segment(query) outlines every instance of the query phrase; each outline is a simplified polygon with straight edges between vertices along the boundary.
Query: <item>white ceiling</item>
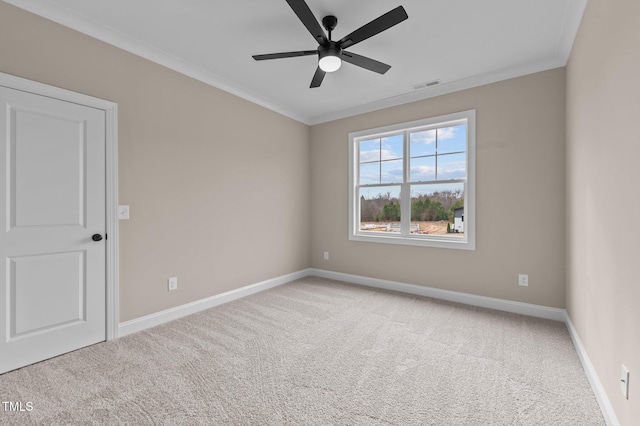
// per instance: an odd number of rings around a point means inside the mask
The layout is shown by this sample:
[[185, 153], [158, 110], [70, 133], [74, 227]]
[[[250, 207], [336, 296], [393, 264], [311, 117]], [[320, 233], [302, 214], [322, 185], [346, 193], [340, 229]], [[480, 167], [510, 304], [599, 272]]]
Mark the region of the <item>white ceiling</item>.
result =
[[[364, 1], [306, 0], [319, 22], [325, 14], [338, 16], [338, 25], [331, 38], [338, 39], [399, 5], [404, 6], [409, 18], [396, 26], [346, 50], [392, 65], [386, 74], [380, 75], [346, 63], [335, 73], [327, 74], [320, 88], [310, 89], [309, 85], [317, 65], [317, 57], [311, 56], [255, 62], [251, 56], [255, 54], [317, 49], [317, 43], [284, 0], [3, 0], [252, 101], [307, 124], [314, 124], [565, 65], [569, 55], [587, 0], [368, 0]], [[413, 86], [439, 79], [440, 85], [415, 90]]]

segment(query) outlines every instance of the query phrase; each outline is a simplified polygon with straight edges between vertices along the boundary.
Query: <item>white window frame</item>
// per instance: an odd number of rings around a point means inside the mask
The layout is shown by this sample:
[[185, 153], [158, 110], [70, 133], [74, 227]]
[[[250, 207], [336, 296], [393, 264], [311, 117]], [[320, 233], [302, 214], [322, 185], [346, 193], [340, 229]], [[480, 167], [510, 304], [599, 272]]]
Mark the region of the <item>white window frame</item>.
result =
[[[384, 243], [454, 249], [475, 250], [475, 226], [476, 222], [475, 193], [476, 110], [470, 110], [372, 129], [349, 133], [349, 240], [355, 241]], [[464, 236], [446, 236], [415, 234], [410, 234], [411, 208], [410, 185], [408, 177], [409, 158], [407, 135], [412, 132], [455, 125], [466, 121], [467, 129], [466, 157], [467, 171], [464, 194], [465, 194], [464, 211], [465, 223]], [[401, 211], [405, 212], [401, 217], [401, 233], [397, 234], [376, 233], [359, 230], [360, 206], [358, 194], [359, 184], [359, 166], [358, 143], [360, 141], [404, 132], [404, 147], [403, 151], [404, 171], [404, 178], [401, 184], [395, 183], [391, 185], [401, 186]], [[438, 183], [448, 183], [444, 180]]]

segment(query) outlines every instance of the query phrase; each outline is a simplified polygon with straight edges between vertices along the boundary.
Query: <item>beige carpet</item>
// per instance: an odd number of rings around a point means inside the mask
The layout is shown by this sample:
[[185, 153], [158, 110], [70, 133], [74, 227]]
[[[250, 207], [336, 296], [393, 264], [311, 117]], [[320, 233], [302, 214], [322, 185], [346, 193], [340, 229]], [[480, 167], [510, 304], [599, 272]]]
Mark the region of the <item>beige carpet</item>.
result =
[[120, 339], [86, 348], [0, 376], [0, 398], [4, 401], [33, 402], [33, 411], [17, 413], [0, 411], [0, 424], [75, 424], [302, 425], [604, 425], [604, 421], [566, 329], [561, 323], [346, 284], [310, 277]]

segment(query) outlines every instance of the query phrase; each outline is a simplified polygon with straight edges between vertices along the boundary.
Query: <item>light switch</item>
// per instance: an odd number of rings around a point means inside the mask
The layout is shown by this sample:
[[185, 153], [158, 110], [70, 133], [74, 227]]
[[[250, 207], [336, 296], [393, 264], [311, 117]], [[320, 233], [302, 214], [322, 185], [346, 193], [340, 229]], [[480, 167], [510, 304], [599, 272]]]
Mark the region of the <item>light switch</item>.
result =
[[118, 208], [118, 217], [120, 220], [124, 220], [129, 219], [129, 206], [127, 205], [119, 205]]

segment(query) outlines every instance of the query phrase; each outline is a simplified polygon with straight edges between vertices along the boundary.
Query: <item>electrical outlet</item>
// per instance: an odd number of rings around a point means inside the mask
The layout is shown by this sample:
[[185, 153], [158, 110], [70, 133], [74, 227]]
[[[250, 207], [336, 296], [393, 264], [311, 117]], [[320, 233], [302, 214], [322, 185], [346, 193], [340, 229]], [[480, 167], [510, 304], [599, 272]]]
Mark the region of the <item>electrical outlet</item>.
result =
[[521, 286], [528, 286], [528, 275], [526, 274], [519, 274], [518, 279], [518, 285]]
[[176, 290], [178, 285], [177, 277], [173, 277], [168, 279], [168, 289], [169, 291]]
[[620, 381], [620, 387], [625, 399], [628, 399], [629, 385], [629, 372], [626, 367], [622, 365]]
[[329, 253], [328, 251], [324, 251], [324, 260], [329, 260]]

